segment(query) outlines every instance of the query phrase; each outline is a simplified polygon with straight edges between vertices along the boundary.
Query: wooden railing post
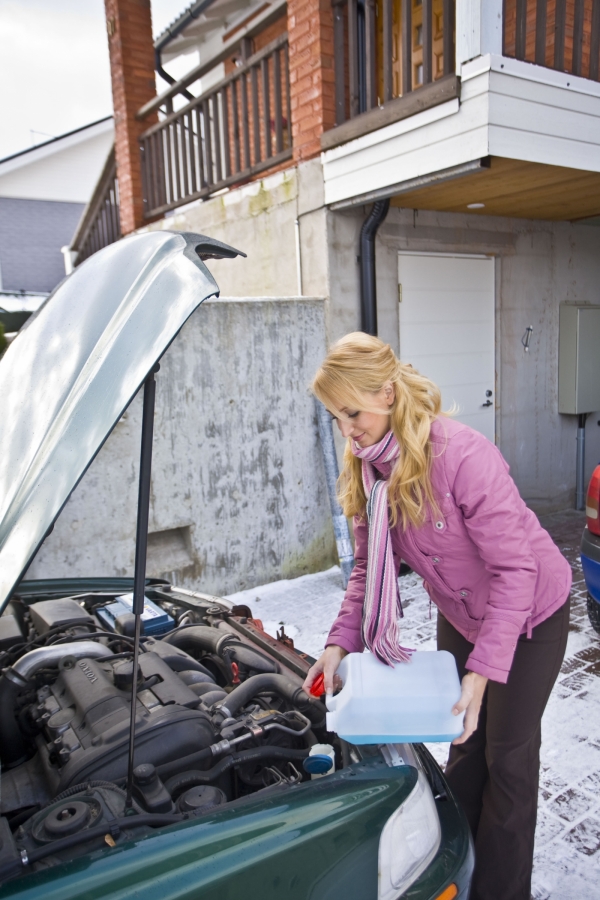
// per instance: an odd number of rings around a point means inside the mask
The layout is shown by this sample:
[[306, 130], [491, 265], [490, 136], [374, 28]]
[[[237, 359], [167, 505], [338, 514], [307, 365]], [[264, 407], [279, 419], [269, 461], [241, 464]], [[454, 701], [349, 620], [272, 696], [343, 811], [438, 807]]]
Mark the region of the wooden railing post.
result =
[[433, 73], [432, 66], [433, 58], [432, 53], [433, 49], [432, 45], [433, 41], [432, 27], [433, 25], [432, 0], [422, 0], [422, 33], [423, 67], [423, 84], [429, 84], [433, 79]]
[[358, 19], [357, 0], [348, 0], [348, 45], [349, 51], [350, 119], [359, 114], [360, 108], [359, 75], [358, 52]]
[[382, 13], [383, 63], [383, 101], [387, 102], [392, 99], [393, 95], [393, 27], [392, 0], [382, 0]]
[[404, 95], [412, 91], [412, 0], [402, 0], [402, 94]]

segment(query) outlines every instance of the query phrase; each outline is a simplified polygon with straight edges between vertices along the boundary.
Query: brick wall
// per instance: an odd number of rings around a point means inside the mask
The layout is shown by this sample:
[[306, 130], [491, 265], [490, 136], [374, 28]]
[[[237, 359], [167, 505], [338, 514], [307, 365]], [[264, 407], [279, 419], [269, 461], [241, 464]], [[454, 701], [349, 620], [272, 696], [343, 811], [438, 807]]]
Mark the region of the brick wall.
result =
[[120, 219], [123, 233], [127, 234], [144, 224], [141, 165], [138, 136], [156, 121], [156, 117], [149, 117], [142, 122], [136, 121], [135, 114], [143, 105], [155, 96], [154, 56], [151, 21], [150, 0], [105, 0], [111, 71], [115, 129], [115, 147], [120, 198]]
[[333, 51], [333, 18], [331, 0], [288, 0], [288, 23], [292, 133], [294, 148], [294, 158], [297, 162], [320, 154], [320, 137], [323, 132], [333, 127], [335, 123], [335, 93]]

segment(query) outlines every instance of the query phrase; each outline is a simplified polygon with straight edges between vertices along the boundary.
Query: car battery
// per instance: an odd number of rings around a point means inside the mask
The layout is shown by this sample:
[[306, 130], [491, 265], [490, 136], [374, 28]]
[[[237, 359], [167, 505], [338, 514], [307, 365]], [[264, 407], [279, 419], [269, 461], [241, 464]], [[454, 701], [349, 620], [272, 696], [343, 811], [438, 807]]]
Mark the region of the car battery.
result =
[[[175, 625], [175, 620], [152, 601], [145, 596], [144, 601], [144, 609], [141, 617], [145, 635], [162, 635], [172, 630]], [[103, 607], [96, 609], [95, 614], [102, 624], [110, 631], [117, 632], [116, 621], [119, 617], [133, 614], [133, 592], [118, 597], [111, 603]]]

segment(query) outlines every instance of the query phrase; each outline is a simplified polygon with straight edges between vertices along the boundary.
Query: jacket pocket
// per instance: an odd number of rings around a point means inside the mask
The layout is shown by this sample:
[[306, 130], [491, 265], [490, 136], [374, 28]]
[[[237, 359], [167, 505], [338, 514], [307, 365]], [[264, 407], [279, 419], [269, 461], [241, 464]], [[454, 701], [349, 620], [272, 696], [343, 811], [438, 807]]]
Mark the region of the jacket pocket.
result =
[[453, 605], [456, 612], [462, 619], [471, 623], [475, 626], [479, 626], [482, 622], [483, 616], [479, 617], [475, 615], [470, 602], [472, 595], [472, 591], [466, 588], [457, 591], [453, 591]]

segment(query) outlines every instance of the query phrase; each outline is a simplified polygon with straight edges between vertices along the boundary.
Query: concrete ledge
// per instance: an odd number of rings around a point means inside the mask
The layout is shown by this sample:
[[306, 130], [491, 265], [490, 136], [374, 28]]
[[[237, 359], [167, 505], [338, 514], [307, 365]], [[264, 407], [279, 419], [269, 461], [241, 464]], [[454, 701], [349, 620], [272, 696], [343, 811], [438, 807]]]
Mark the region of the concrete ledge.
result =
[[419, 88], [402, 97], [394, 99], [383, 105], [353, 118], [331, 130], [324, 133], [321, 138], [321, 149], [327, 150], [388, 125], [455, 98], [460, 99], [460, 78], [452, 73], [432, 83]]
[[316, 302], [323, 303], [325, 298], [314, 296], [306, 296], [290, 296], [286, 297], [272, 296], [265, 296], [247, 297], [243, 296], [237, 297], [219, 297], [211, 296], [204, 301], [203, 305], [215, 303], [275, 303], [279, 305], [283, 303], [314, 303]]

